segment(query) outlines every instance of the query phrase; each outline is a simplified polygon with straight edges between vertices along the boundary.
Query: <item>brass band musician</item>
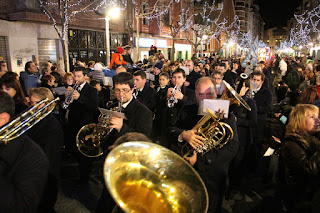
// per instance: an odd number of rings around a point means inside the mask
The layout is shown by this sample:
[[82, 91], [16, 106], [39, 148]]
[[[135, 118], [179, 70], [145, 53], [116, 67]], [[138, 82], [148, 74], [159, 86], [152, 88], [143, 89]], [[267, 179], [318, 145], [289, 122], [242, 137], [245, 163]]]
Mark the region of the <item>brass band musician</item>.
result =
[[[230, 162], [236, 154], [239, 147], [235, 117], [230, 111], [228, 118], [225, 122], [230, 125], [234, 133], [234, 137], [223, 147], [219, 149], [213, 149], [205, 154], [203, 155], [194, 153], [192, 157], [186, 159], [193, 165], [194, 165], [206, 185], [209, 196], [209, 212], [220, 212], [223, 198], [225, 192], [229, 166]], [[183, 106], [175, 123], [169, 127], [169, 137], [173, 143], [179, 141], [178, 144], [188, 143], [194, 148], [199, 145], [203, 145], [205, 138], [197, 134], [196, 130], [191, 130], [202, 116], [197, 115], [200, 101], [204, 99], [215, 99], [217, 96], [214, 82], [212, 78], [208, 77], [201, 77], [196, 83], [196, 91], [195, 89], [197, 103]]]

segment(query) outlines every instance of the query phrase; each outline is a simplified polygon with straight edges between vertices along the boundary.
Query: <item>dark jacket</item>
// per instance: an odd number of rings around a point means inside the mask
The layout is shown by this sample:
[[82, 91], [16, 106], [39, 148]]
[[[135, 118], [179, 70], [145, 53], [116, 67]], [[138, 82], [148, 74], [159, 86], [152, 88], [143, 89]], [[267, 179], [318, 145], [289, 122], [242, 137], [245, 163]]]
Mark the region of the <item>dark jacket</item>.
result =
[[125, 54], [127, 55], [123, 55], [123, 60], [132, 65], [135, 63], [133, 61], [130, 54]]
[[76, 135], [80, 129], [82, 127], [87, 124], [92, 123], [96, 123], [97, 121], [96, 114], [97, 116], [97, 90], [93, 87], [86, 83], [80, 92], [80, 96], [78, 100], [74, 100], [70, 105], [69, 108], [68, 125], [67, 123], [68, 129], [68, 135], [72, 137], [71, 140], [74, 140]]
[[[126, 108], [125, 108], [121, 111], [125, 114], [126, 118], [123, 122], [123, 125], [120, 131], [120, 132], [113, 131], [115, 135], [114, 134], [115, 138], [116, 139], [128, 132], [139, 132], [145, 134], [146, 136], [150, 136], [151, 135], [152, 127], [152, 112], [144, 105], [140, 103], [140, 102], [133, 98]], [[116, 102], [109, 107], [112, 108], [115, 106], [118, 106], [118, 102]]]
[[181, 88], [181, 91], [184, 96], [182, 100], [178, 100], [178, 102], [172, 108], [168, 108], [168, 123], [172, 125], [176, 120], [179, 113], [183, 106], [187, 105], [191, 105], [196, 103], [196, 100], [195, 91], [183, 85]]
[[11, 141], [6, 145], [0, 144], [0, 189], [0, 206], [1, 212], [36, 212], [47, 179], [48, 169], [48, 160], [40, 147], [33, 142], [29, 137], [23, 135]]
[[201, 74], [196, 72], [193, 69], [191, 73], [190, 71], [190, 74], [187, 76], [186, 81], [187, 81], [191, 84], [187, 87], [193, 90], [195, 90], [195, 84], [198, 79], [202, 77], [202, 75]]
[[152, 111], [155, 111], [155, 109], [157, 105], [157, 94], [156, 90], [147, 85], [145, 85], [142, 91], [139, 91], [137, 96], [137, 100], [141, 103], [145, 105], [146, 107]]
[[55, 175], [56, 178], [59, 178], [60, 163], [61, 147], [63, 144], [63, 131], [61, 125], [55, 116], [51, 113], [46, 117], [30, 129], [27, 133], [30, 138], [40, 146], [45, 153], [49, 161], [49, 172]]
[[311, 201], [316, 191], [319, 190], [320, 176], [320, 143], [319, 139], [311, 135], [307, 134], [299, 135], [301, 134], [295, 134], [293, 135], [287, 135], [282, 143], [281, 153], [281, 157], [283, 165], [284, 180], [286, 187], [286, 192], [285, 197], [288, 199], [292, 199], [298, 201]]
[[[231, 161], [237, 153], [239, 145], [235, 116], [230, 112], [228, 119], [223, 119], [223, 121], [230, 125], [232, 129], [234, 134], [233, 138], [223, 147], [219, 149], [213, 149], [205, 154], [204, 155], [198, 154], [197, 157], [197, 161], [195, 167], [201, 177], [206, 185], [208, 191], [209, 197], [209, 212], [218, 212], [221, 207], [226, 185], [226, 182], [228, 175], [229, 166]], [[193, 104], [191, 105], [187, 105], [182, 108], [177, 120], [174, 124], [169, 127], [169, 136], [171, 143], [177, 143], [178, 150], [177, 150], [180, 154], [181, 146], [186, 142], [178, 143], [178, 136], [185, 130], [189, 130], [193, 128], [202, 116], [198, 115], [198, 104]]]
[[258, 114], [262, 114], [266, 116], [269, 111], [271, 110], [272, 106], [272, 95], [271, 91], [264, 87], [262, 87], [254, 96], [254, 100], [256, 101], [257, 111]]

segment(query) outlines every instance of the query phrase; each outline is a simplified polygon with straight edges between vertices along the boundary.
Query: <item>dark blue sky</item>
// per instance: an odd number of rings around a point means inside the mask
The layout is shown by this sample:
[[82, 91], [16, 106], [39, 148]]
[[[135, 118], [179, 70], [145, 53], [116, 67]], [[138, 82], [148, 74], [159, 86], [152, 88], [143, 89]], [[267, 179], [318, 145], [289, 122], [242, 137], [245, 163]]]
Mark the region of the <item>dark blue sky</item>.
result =
[[255, 0], [255, 2], [259, 5], [260, 9], [260, 13], [265, 23], [265, 29], [268, 29], [274, 27], [282, 26], [286, 26], [287, 25], [287, 21], [291, 18], [296, 11], [296, 8], [301, 4], [302, 0]]

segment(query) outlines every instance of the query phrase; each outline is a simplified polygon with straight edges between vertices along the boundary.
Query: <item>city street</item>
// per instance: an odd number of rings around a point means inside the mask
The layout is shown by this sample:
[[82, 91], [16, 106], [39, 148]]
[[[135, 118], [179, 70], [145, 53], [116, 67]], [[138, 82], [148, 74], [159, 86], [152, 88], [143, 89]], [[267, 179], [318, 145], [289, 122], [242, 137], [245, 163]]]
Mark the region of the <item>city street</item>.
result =
[[[77, 163], [70, 155], [63, 161], [62, 168], [62, 174], [61, 185], [58, 196], [58, 200], [55, 207], [56, 212], [61, 213], [67, 213], [72, 212], [83, 213], [94, 212], [95, 207], [104, 186], [105, 187], [102, 174], [103, 158], [96, 159], [93, 164], [93, 168], [90, 183], [91, 193], [86, 186], [82, 186], [77, 185], [78, 178]], [[267, 183], [263, 180], [255, 178], [247, 179], [247, 183], [243, 184], [243, 188], [246, 193], [242, 194], [238, 192], [232, 194], [230, 200], [224, 199], [222, 207], [223, 207], [223, 213], [267, 212], [271, 212], [276, 213], [281, 211], [280, 201], [277, 201], [275, 197], [275, 187], [272, 183]]]

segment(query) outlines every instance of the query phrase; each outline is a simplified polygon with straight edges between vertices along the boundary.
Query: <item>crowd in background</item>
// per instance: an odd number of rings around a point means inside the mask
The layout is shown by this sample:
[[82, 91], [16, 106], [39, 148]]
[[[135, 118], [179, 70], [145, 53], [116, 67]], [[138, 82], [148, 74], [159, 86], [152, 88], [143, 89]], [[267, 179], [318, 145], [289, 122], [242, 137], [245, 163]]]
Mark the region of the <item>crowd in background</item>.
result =
[[[186, 130], [194, 125], [187, 116], [183, 118], [185, 112], [199, 106], [199, 97], [201, 98], [201, 87], [211, 81], [214, 86], [215, 98], [223, 98], [232, 99], [223, 80], [235, 90], [249, 106], [251, 111], [242, 106], [230, 106], [230, 115], [228, 119], [234, 118], [234, 142], [237, 146], [221, 169], [221, 174], [213, 177], [222, 178], [217, 180], [212, 190], [220, 195], [210, 202], [215, 202], [215, 207], [209, 208], [209, 212], [219, 212], [223, 197], [230, 199], [237, 192], [246, 192], [245, 182], [248, 177], [259, 177], [279, 185], [279, 199], [283, 200], [283, 207], [289, 212], [309, 212], [317, 210], [319, 197], [320, 143], [318, 134], [320, 97], [320, 66], [318, 61], [304, 55], [300, 57], [280, 56], [276, 55], [266, 62], [262, 60], [255, 65], [250, 63], [242, 64], [241, 58], [223, 58], [216, 54], [204, 57], [193, 56], [191, 60], [170, 61], [154, 46], [142, 61], [133, 62], [130, 55], [132, 50], [130, 46], [120, 47], [112, 55], [110, 67], [105, 67], [102, 62], [88, 61], [79, 61], [71, 67], [71, 72], [66, 72], [50, 62], [41, 63], [37, 60], [26, 62], [24, 71], [18, 74], [7, 69], [6, 61], [0, 60], [0, 88], [13, 99], [15, 107], [12, 117], [16, 116], [45, 98], [60, 97], [60, 101], [53, 113], [25, 134], [41, 147], [48, 160], [48, 177], [44, 180], [39, 179], [38, 194], [34, 195], [34, 203], [20, 199], [16, 205], [39, 205], [31, 209], [41, 212], [53, 211], [57, 197], [61, 151], [65, 149], [76, 158], [79, 164], [80, 183], [87, 187], [90, 176], [90, 169], [93, 160], [84, 156], [77, 150], [75, 138], [80, 128], [86, 124], [98, 122], [99, 112], [98, 107], [109, 109], [132, 89], [132, 97], [128, 96], [128, 103], [133, 99], [138, 100], [137, 109], [143, 105], [141, 113], [147, 113], [145, 117], [139, 112], [134, 116], [129, 114], [128, 128], [124, 131], [125, 123], [119, 128], [118, 133], [107, 140], [107, 145], [111, 146], [116, 139], [128, 132], [139, 132], [144, 134], [154, 142], [180, 154], [181, 139], [193, 145], [187, 137]], [[66, 109], [62, 108], [62, 104], [71, 91], [74, 102]], [[134, 123], [151, 115], [152, 119], [146, 120], [137, 128]], [[202, 178], [207, 177], [209, 173], [202, 173], [199, 162], [197, 170]], [[209, 156], [203, 164], [212, 166], [219, 161], [212, 163]], [[105, 81], [105, 77], [115, 78], [112, 86]], [[75, 83], [81, 88], [74, 92]], [[173, 107], [168, 106], [169, 100], [173, 100]], [[187, 158], [191, 165], [195, 164], [191, 158]], [[118, 86], [129, 84], [127, 89]], [[105, 207], [99, 207], [113, 210], [113, 206]], [[215, 188], [218, 184], [226, 187]], [[131, 77], [134, 84], [128, 83]], [[119, 73], [131, 73], [128, 76]], [[229, 147], [221, 149], [223, 153]], [[128, 107], [124, 111], [128, 113]], [[209, 179], [206, 183], [211, 184]], [[198, 157], [198, 162], [202, 160]], [[186, 121], [189, 125], [185, 126]]]

